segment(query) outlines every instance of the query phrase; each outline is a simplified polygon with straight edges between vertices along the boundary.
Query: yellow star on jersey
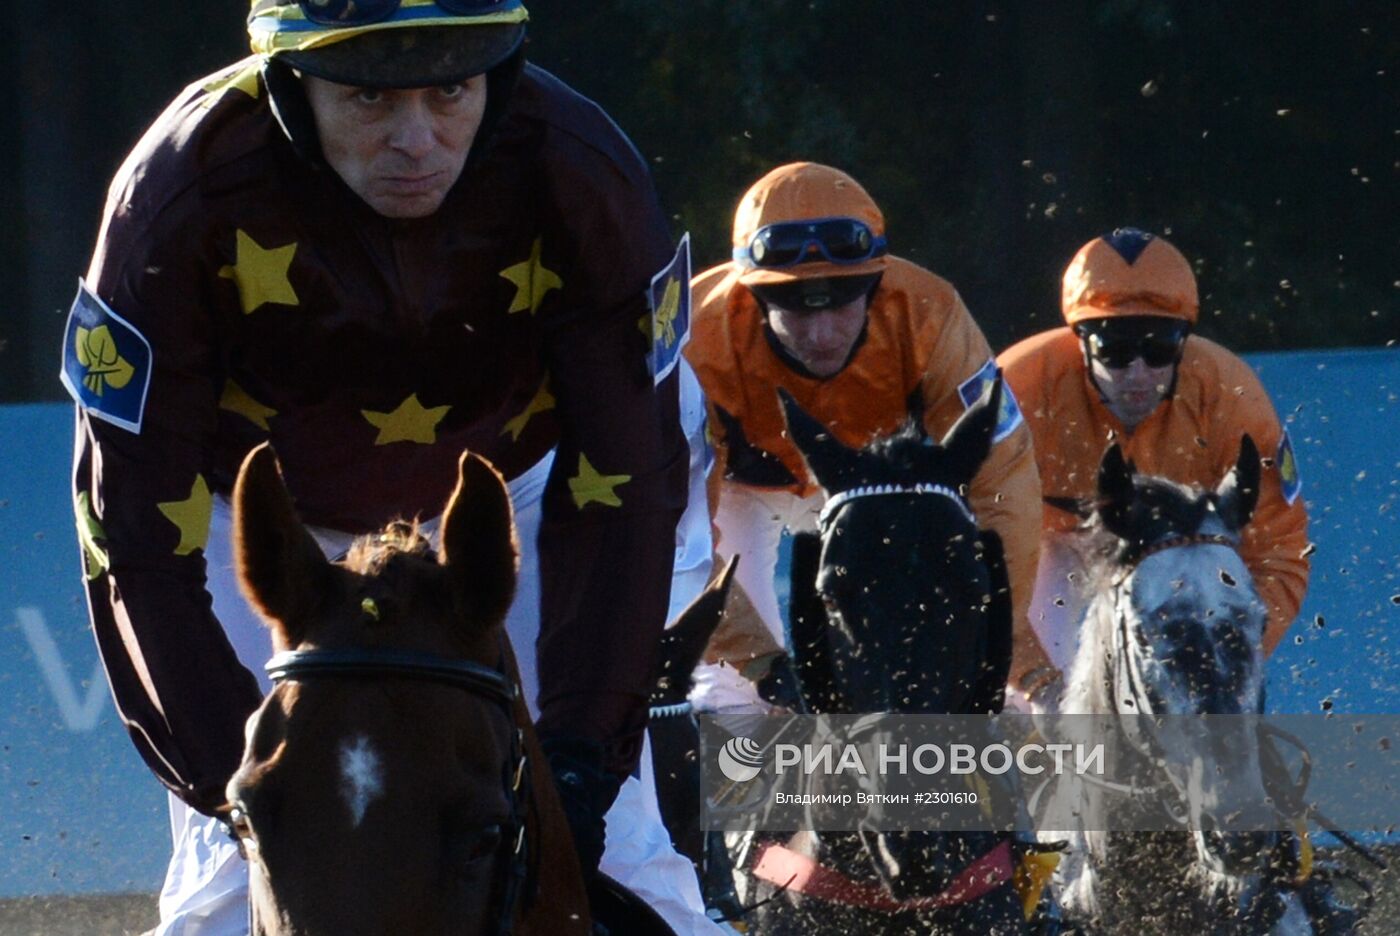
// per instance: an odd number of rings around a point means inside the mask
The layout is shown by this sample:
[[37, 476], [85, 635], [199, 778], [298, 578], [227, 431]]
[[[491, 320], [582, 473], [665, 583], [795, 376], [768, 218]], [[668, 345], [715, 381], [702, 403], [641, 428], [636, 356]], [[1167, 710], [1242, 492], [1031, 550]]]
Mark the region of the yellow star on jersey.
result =
[[536, 313], [548, 291], [552, 289], [562, 289], [561, 277], [541, 264], [542, 238], [537, 238], [534, 242], [528, 259], [502, 270], [499, 275], [516, 286], [517, 291], [507, 312], [512, 313], [528, 310], [532, 315]]
[[174, 554], [182, 556], [191, 554], [195, 549], [203, 549], [207, 543], [212, 511], [212, 496], [203, 475], [196, 474], [189, 497], [181, 501], [157, 503], [157, 507], [180, 531], [180, 540], [174, 550]]
[[588, 503], [597, 502], [605, 506], [614, 507], [621, 506], [621, 500], [614, 489], [632, 479], [630, 475], [601, 475], [581, 452], [580, 454], [578, 474], [567, 481], [575, 504], [581, 511]]
[[376, 446], [402, 441], [429, 444], [436, 442], [436, 427], [450, 409], [450, 405], [425, 408], [419, 401], [415, 392], [392, 411], [385, 413], [362, 410], [362, 414], [369, 423], [379, 429], [375, 442]]
[[255, 99], [260, 95], [260, 87], [258, 77], [261, 67], [261, 58], [253, 58], [237, 64], [215, 76], [202, 87], [209, 94], [201, 106], [209, 108], [220, 99], [225, 91], [234, 88]]
[[234, 279], [238, 287], [244, 314], [250, 314], [266, 303], [275, 303], [295, 306], [299, 304], [299, 299], [288, 278], [288, 271], [297, 247], [295, 242], [280, 247], [264, 248], [242, 229], [236, 231], [236, 263], [220, 269], [219, 276]]
[[513, 441], [518, 441], [520, 435], [533, 415], [553, 409], [556, 403], [555, 399], [549, 392], [547, 378], [540, 386], [533, 398], [522, 412], [507, 422], [501, 433], [503, 435], [509, 432]]
[[84, 491], [77, 494], [75, 501], [75, 510], [78, 537], [85, 559], [87, 580], [91, 581], [97, 578], [105, 571], [110, 570], [110, 556], [97, 540], [105, 539], [105, 533], [99, 522], [92, 514], [89, 493]]
[[278, 414], [276, 410], [261, 404], [230, 378], [225, 383], [219, 403], [220, 408], [242, 416], [266, 432], [270, 429], [268, 419]]

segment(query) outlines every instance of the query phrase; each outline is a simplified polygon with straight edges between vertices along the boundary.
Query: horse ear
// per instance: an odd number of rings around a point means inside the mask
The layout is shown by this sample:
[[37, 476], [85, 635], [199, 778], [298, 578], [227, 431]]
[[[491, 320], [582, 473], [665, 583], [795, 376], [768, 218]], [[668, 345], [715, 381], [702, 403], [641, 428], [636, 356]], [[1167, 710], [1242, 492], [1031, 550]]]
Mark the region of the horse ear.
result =
[[684, 700], [689, 691], [692, 673], [702, 657], [711, 638], [721, 621], [739, 557], [732, 557], [716, 579], [680, 613], [676, 620], [667, 627], [662, 638], [656, 677], [653, 681], [652, 705], [675, 704]]
[[962, 483], [970, 482], [990, 452], [993, 436], [1000, 413], [1003, 391], [1003, 381], [999, 369], [996, 377], [978, 400], [962, 414], [941, 440], [940, 447], [944, 453], [944, 463]]
[[786, 389], [779, 387], [777, 391], [786, 420], [789, 435], [803, 457], [816, 481], [829, 492], [835, 493], [859, 483], [859, 452], [846, 446], [825, 426], [806, 412]]
[[459, 462], [459, 480], [444, 513], [439, 561], [446, 569], [459, 611], [466, 619], [489, 627], [501, 624], [514, 596], [518, 566], [518, 547], [509, 493], [501, 475], [488, 461], [470, 452], [464, 452]]
[[1133, 483], [1133, 468], [1124, 458], [1121, 447], [1115, 442], [1104, 452], [1097, 476], [1098, 501], [1096, 506], [1108, 530], [1119, 533], [1135, 495]]
[[299, 520], [290, 495], [283, 482], [276, 457], [269, 443], [260, 444], [246, 456], [235, 484], [232, 501], [234, 552], [237, 575], [243, 594], [266, 620], [280, 649], [298, 646], [307, 636], [310, 619], [328, 588], [331, 568], [320, 547]]
[[1232, 530], [1238, 531], [1250, 521], [1258, 501], [1261, 478], [1261, 462], [1258, 450], [1251, 436], [1247, 433], [1242, 436], [1240, 450], [1236, 464], [1216, 489], [1217, 508], [1223, 521]]

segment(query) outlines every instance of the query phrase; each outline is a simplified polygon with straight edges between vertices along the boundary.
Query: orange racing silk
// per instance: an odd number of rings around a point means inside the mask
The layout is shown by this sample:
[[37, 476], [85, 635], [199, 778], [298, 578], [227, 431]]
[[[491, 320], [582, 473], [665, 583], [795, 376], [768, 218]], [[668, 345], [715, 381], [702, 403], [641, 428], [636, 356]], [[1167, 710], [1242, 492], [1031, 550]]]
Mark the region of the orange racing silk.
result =
[[[1209, 488], [1215, 487], [1236, 462], [1242, 434], [1251, 434], [1265, 462], [1258, 506], [1242, 537], [1241, 552], [1270, 614], [1263, 647], [1270, 654], [1298, 612], [1308, 582], [1307, 518], [1291, 446], [1270, 400], [1256, 375], [1240, 358], [1214, 342], [1194, 335], [1187, 338], [1174, 392], [1129, 434], [1103, 403], [1086, 370], [1079, 340], [1067, 327], [1036, 334], [1005, 351], [998, 358], [1033, 435], [1044, 496], [1082, 498], [1094, 495], [1098, 465], [1109, 441], [1117, 441], [1139, 471]], [[1072, 530], [1078, 521], [1072, 514], [1045, 504], [1042, 518], [1046, 533]]]
[[[967, 407], [958, 390], [988, 365], [992, 351], [952, 284], [906, 260], [892, 256], [870, 305], [866, 330], [846, 368], [825, 380], [796, 371], [775, 352], [764, 329], [764, 313], [749, 290], [736, 282], [741, 271], [729, 262], [702, 273], [691, 283], [695, 306], [691, 340], [685, 352], [708, 397], [717, 458], [711, 477], [730, 483], [756, 483], [733, 470], [741, 457], [762, 453], [779, 467], [757, 486], [783, 487], [802, 497], [818, 492], [797, 450], [787, 438], [776, 389], [781, 386], [846, 444], [857, 447], [898, 430], [912, 414], [919, 418], [932, 438], [940, 439]], [[1017, 420], [1005, 420], [997, 435], [1005, 432], [972, 482], [969, 501], [981, 527], [997, 531], [1005, 546], [1015, 617], [1016, 652], [1012, 680], [1044, 662], [1026, 617], [1038, 559], [1040, 489], [1028, 430]], [[741, 428], [742, 438], [734, 438], [733, 426]]]

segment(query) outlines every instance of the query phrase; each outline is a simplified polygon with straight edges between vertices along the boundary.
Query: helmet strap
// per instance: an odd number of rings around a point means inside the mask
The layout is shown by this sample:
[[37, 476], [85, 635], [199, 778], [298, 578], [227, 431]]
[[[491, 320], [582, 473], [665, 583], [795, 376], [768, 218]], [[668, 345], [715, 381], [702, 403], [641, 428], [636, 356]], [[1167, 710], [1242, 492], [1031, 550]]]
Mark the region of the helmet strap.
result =
[[487, 98], [485, 110], [463, 172], [480, 161], [489, 149], [494, 137], [494, 131], [508, 110], [525, 64], [523, 43], [512, 55], [486, 73], [487, 89]]
[[299, 157], [318, 168], [326, 167], [313, 114], [302, 83], [292, 68], [275, 56], [265, 58], [262, 69], [264, 85], [268, 90], [272, 112], [282, 130]]

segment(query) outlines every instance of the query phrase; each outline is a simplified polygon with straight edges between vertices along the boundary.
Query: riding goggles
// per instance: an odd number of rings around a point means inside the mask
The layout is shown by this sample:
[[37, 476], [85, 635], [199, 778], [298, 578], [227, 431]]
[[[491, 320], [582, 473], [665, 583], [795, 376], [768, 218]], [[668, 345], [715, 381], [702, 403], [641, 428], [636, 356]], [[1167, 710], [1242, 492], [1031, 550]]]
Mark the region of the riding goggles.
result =
[[353, 34], [367, 27], [460, 25], [465, 21], [473, 25], [493, 23], [522, 23], [529, 18], [522, 0], [300, 0], [290, 4], [273, 0], [254, 0], [249, 18], [249, 30], [255, 52], [267, 54], [293, 49], [304, 49]]
[[746, 267], [773, 269], [814, 261], [825, 261], [837, 264], [856, 264], [884, 255], [888, 251], [885, 237], [875, 234], [867, 224], [851, 217], [834, 217], [765, 225], [756, 231], [745, 246], [733, 248], [734, 261]]
[[1178, 361], [1186, 335], [1185, 327], [1138, 336], [1126, 337], [1108, 337], [1094, 332], [1086, 336], [1090, 355], [1110, 369], [1121, 369], [1129, 367], [1139, 356], [1149, 368], [1158, 368], [1167, 366]]

